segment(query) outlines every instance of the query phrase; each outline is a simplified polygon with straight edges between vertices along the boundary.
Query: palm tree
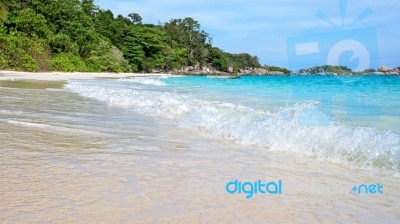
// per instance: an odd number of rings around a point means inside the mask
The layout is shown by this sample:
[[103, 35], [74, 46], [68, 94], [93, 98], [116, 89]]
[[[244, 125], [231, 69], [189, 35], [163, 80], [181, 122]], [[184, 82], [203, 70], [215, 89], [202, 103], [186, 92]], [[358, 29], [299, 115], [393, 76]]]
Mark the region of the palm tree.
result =
[[3, 21], [7, 19], [8, 8], [6, 4], [5, 4], [3, 0], [0, 0], [0, 20], [4, 20]]

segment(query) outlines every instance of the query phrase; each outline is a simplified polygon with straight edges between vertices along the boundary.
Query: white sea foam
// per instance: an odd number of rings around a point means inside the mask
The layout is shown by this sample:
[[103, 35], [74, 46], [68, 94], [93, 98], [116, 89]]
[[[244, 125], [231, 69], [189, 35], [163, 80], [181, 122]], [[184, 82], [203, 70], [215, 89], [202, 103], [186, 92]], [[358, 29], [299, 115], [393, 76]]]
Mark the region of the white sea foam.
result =
[[98, 135], [105, 135], [101, 133], [93, 131], [85, 130], [81, 129], [73, 128], [58, 126], [53, 125], [36, 123], [22, 121], [7, 119], [9, 120], [6, 120], [7, 123], [15, 125], [41, 129], [51, 131], [68, 132], [79, 135], [79, 134]]
[[373, 128], [357, 127], [349, 127], [345, 125], [332, 122], [325, 114], [318, 110], [317, 104], [311, 103], [304, 103], [283, 107], [274, 112], [257, 110], [243, 106], [229, 103], [214, 102], [201, 100], [181, 94], [168, 92], [132, 89], [119, 87], [113, 87], [79, 81], [68, 83], [67, 88], [84, 96], [108, 103], [108, 105], [126, 108], [135, 112], [146, 115], [163, 117], [176, 120], [181, 128], [194, 129], [214, 137], [219, 137], [234, 141], [239, 144], [260, 146], [277, 151], [281, 150], [305, 154], [319, 158], [317, 159], [338, 163], [352, 168], [375, 169], [389, 173], [398, 172], [400, 168], [400, 136], [395, 133], [379, 131]]
[[162, 81], [159, 79], [165, 79], [169, 77], [160, 76], [162, 77], [156, 78], [146, 78], [140, 77], [132, 78], [126, 79], [128, 78], [119, 79], [119, 81], [125, 82], [129, 82], [141, 84], [146, 85], [163, 86], [167, 85]]

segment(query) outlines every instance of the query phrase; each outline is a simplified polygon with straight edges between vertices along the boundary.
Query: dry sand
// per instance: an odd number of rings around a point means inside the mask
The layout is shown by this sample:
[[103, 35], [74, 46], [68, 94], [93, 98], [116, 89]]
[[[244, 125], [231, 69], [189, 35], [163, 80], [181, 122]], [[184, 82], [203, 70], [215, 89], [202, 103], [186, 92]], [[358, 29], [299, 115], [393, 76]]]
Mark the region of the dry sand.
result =
[[138, 77], [161, 76], [171, 75], [170, 74], [154, 73], [153, 74], [147, 73], [90, 73], [76, 72], [72, 73], [62, 72], [26, 72], [4, 71], [0, 71], [0, 80], [38, 80], [53, 81], [57, 81], [77, 79], [83, 79], [106, 78], [117, 78]]

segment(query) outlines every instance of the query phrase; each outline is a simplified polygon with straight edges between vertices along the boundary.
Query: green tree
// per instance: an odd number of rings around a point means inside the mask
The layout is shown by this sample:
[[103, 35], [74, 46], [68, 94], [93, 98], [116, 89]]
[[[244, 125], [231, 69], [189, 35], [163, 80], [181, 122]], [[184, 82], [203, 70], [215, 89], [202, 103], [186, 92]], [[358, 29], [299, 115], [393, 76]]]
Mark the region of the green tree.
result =
[[209, 63], [215, 68], [222, 71], [227, 71], [228, 67], [231, 62], [228, 57], [227, 54], [218, 48], [214, 47], [213, 47], [208, 51], [210, 52], [209, 59]]
[[0, 69], [11, 69], [29, 71], [35, 71], [39, 70], [39, 67], [32, 55], [41, 54], [40, 49], [35, 49], [38, 47], [38, 43], [36, 43], [29, 38], [24, 36], [8, 35], [4, 33], [6, 31], [0, 26]]
[[134, 24], [138, 24], [142, 23], [142, 17], [137, 13], [130, 13], [128, 16]]
[[54, 37], [50, 40], [50, 44], [52, 51], [52, 52], [57, 53], [65, 52], [66, 53], [71, 53], [75, 55], [78, 55], [79, 50], [79, 46], [72, 40], [70, 36], [60, 32], [53, 36]]
[[285, 68], [283, 68], [275, 66], [268, 66], [266, 65], [263, 67], [269, 71], [274, 72], [282, 72], [283, 74], [287, 74], [287, 75], [292, 73], [291, 71]]
[[98, 7], [94, 4], [94, 0], [82, 0], [82, 8], [84, 12], [87, 16], [93, 17], [97, 14], [98, 10]]
[[127, 41], [126, 50], [125, 54], [130, 63], [135, 65], [139, 70], [151, 71], [152, 69], [159, 68], [163, 68], [165, 65], [165, 60], [166, 46], [164, 37], [166, 36], [166, 32], [162, 27], [156, 26], [134, 26], [131, 31], [130, 36]]
[[132, 68], [132, 70], [136, 72], [136, 71], [143, 70], [144, 68], [144, 64], [146, 59], [145, 55], [145, 51], [144, 51], [142, 46], [139, 44], [137, 39], [133, 37], [129, 37], [126, 43], [125, 51], [124, 54]]
[[102, 72], [127, 72], [131, 71], [128, 61], [124, 58], [122, 53], [116, 47], [111, 45], [108, 41], [100, 40], [99, 44], [96, 49], [91, 52], [87, 60], [87, 63], [90, 69], [95, 71]]
[[42, 70], [119, 72], [126, 71], [150, 71], [154, 69], [162, 69], [167, 71], [173, 69], [179, 69], [185, 66], [212, 66], [225, 72], [232, 64], [236, 72], [239, 68], [260, 66], [257, 57], [246, 54], [230, 54], [212, 46], [211, 39], [207, 33], [202, 30], [200, 24], [192, 18], [174, 19], [162, 25], [142, 24], [142, 17], [137, 13], [131, 13], [126, 17], [119, 15], [115, 17], [110, 10], [103, 10], [94, 4], [95, 0], [0, 0], [0, 69], [9, 69], [33, 71]]
[[197, 64], [204, 65], [207, 60], [208, 56], [208, 51], [207, 46], [210, 45], [210, 39], [208, 33], [202, 31], [199, 23], [192, 18], [188, 17], [183, 19], [174, 19], [164, 25], [164, 26], [168, 33], [172, 38], [172, 40], [176, 41], [179, 45], [179, 47], [183, 47], [187, 49], [187, 58], [190, 65], [195, 65]]
[[29, 36], [30, 37], [37, 37], [46, 39], [46, 38], [50, 37], [51, 33], [47, 25], [47, 22], [44, 16], [41, 14], [36, 13], [33, 9], [29, 8], [27, 8], [17, 12], [16, 16], [12, 21], [15, 25], [16, 30], [25, 34]]
[[5, 20], [7, 19], [8, 9], [7, 5], [2, 1], [0, 1], [0, 20], [6, 21]]

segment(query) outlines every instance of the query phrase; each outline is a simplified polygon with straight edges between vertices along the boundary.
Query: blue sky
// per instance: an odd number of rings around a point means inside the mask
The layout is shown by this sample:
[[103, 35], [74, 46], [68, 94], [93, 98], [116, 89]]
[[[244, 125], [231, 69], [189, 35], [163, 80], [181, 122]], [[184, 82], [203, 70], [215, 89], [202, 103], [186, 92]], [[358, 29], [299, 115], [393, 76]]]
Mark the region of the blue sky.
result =
[[[338, 52], [340, 59], [336, 60], [338, 64], [355, 63], [366, 64], [365, 59], [369, 56], [370, 67], [376, 67], [373, 65], [386, 65], [390, 67], [400, 66], [400, 2], [396, 0], [366, 0], [362, 1], [358, 0], [251, 0], [244, 1], [234, 0], [139, 0], [97, 0], [96, 3], [104, 9], [111, 9], [115, 15], [119, 14], [126, 15], [133, 12], [139, 13], [143, 18], [143, 22], [156, 24], [168, 21], [172, 18], [192, 17], [202, 25], [202, 29], [209, 33], [213, 38], [214, 45], [226, 51], [234, 53], [248, 52], [259, 57], [262, 64], [274, 65], [293, 68], [298, 64], [297, 53], [293, 57], [293, 48], [304, 46], [319, 46], [314, 53], [318, 51], [318, 57], [322, 58], [322, 62], [315, 61], [315, 65], [319, 65], [327, 60], [335, 44], [347, 39], [355, 40], [365, 46], [366, 50], [360, 50], [355, 56], [349, 53], [347, 58]], [[297, 40], [306, 41], [308, 35], [313, 36], [311, 41], [317, 45], [297, 45]], [[377, 33], [372, 35], [368, 31], [368, 36], [356, 31], [365, 27], [373, 30]], [[327, 22], [315, 16], [319, 10], [321, 15], [325, 15], [332, 23]], [[364, 13], [365, 17], [354, 24], [354, 20]], [[292, 45], [287, 44], [290, 39], [296, 43]], [[342, 45], [346, 46], [354, 50], [354, 46]], [[345, 31], [346, 36], [339, 33]], [[331, 34], [323, 35], [327, 32]]]

